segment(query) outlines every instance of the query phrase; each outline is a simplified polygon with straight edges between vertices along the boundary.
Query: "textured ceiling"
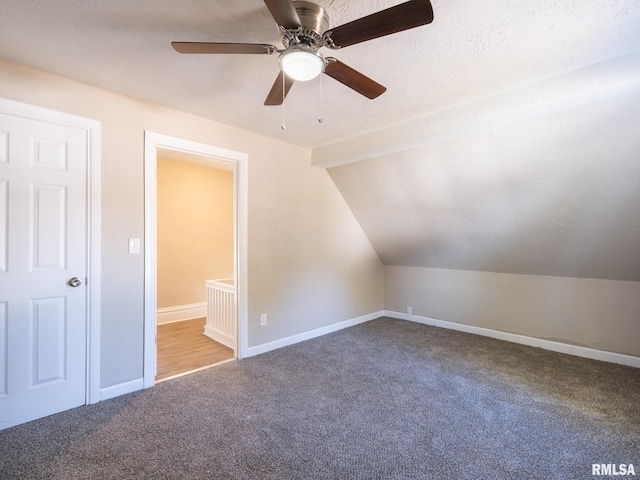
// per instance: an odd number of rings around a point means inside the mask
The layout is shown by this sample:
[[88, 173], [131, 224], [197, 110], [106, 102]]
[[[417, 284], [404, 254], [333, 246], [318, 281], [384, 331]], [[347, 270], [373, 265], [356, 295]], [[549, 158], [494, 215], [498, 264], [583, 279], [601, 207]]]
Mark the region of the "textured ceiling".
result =
[[[33, 67], [310, 148], [314, 164], [326, 168], [385, 264], [640, 281], [640, 0], [551, 0], [433, 1], [434, 22], [429, 25], [328, 53], [389, 88], [377, 100], [369, 101], [330, 78], [295, 84], [282, 108], [262, 106], [278, 72], [276, 56], [244, 55], [179, 55], [169, 46], [172, 41], [252, 42], [279, 45], [279, 31], [261, 0], [108, 0], [4, 1], [0, 9], [0, 58]], [[319, 0], [336, 26], [402, 2], [390, 0]]]
[[[534, 2], [515, 0], [433, 2], [435, 19], [432, 24], [353, 46], [331, 54], [389, 88], [379, 99], [369, 101], [328, 77], [294, 85], [284, 107], [263, 107], [263, 102], [278, 72], [276, 56], [245, 55], [223, 56], [179, 55], [169, 46], [171, 41], [209, 41], [269, 43], [280, 46], [278, 28], [261, 0], [110, 0], [2, 1], [0, 20], [0, 57], [77, 80], [311, 148], [319, 147], [451, 108], [508, 90], [639, 50], [640, 1], [636, 0], [606, 0], [598, 3], [581, 0], [541, 0]], [[402, 2], [390, 0], [318, 0], [328, 11], [333, 27]], [[283, 115], [287, 129], [282, 131]]]

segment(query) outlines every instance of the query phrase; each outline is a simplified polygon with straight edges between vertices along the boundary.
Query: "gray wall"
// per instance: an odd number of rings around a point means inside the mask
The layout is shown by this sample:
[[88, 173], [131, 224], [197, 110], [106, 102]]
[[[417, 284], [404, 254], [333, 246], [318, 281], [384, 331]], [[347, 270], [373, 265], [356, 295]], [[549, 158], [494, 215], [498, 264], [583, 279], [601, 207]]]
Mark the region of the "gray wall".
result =
[[385, 308], [402, 312], [411, 305], [416, 315], [608, 351], [640, 356], [640, 64], [640, 53], [636, 53], [547, 79], [356, 138], [352, 138], [313, 151], [313, 164], [325, 166], [385, 265]]
[[640, 356], [640, 282], [570, 278], [411, 267], [385, 266], [385, 309], [405, 313], [407, 306], [411, 306], [414, 315], [474, 326], [622, 354]]

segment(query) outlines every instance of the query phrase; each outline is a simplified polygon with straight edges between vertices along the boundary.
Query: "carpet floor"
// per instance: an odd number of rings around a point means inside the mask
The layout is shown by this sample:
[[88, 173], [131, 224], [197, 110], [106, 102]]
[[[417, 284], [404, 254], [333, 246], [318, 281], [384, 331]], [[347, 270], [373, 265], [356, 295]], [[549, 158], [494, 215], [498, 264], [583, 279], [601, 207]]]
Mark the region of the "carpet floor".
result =
[[158, 384], [152, 388], [0, 431], [0, 479], [105, 479], [515, 479], [592, 479], [592, 464], [632, 464], [640, 476], [640, 369], [584, 359], [458, 332], [393, 319], [384, 318], [252, 358], [236, 361]]

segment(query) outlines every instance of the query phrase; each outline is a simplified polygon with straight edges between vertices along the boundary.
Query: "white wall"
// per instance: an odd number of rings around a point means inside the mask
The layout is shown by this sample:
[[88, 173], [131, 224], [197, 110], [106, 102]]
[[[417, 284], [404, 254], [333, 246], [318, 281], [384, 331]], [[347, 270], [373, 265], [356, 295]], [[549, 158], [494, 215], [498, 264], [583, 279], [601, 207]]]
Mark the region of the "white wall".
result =
[[[127, 254], [127, 237], [144, 238], [143, 155], [145, 130], [173, 136], [247, 153], [249, 158], [249, 196], [248, 217], [249, 245], [249, 345], [253, 346], [342, 321], [382, 309], [383, 269], [379, 259], [324, 169], [310, 167], [310, 151], [180, 112], [138, 101], [97, 88], [0, 60], [0, 97], [97, 120], [102, 123], [102, 274], [101, 387], [107, 387], [142, 378], [143, 371], [143, 301], [144, 273], [143, 256]], [[259, 327], [259, 313], [269, 313], [269, 326]]]
[[479, 327], [627, 355], [640, 356], [640, 282], [570, 278], [395, 266], [385, 266], [385, 309], [403, 313], [411, 305], [414, 315]]

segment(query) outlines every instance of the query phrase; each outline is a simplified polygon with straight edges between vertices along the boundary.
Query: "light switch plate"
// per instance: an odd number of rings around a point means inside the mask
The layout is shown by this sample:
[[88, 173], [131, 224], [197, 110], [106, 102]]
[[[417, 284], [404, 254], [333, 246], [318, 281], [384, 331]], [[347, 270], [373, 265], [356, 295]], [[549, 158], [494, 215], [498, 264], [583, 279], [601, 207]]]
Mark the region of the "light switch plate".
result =
[[139, 254], [141, 253], [140, 240], [139, 238], [129, 238], [128, 243], [128, 253], [131, 254]]

